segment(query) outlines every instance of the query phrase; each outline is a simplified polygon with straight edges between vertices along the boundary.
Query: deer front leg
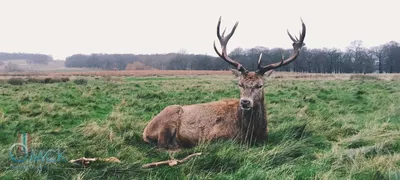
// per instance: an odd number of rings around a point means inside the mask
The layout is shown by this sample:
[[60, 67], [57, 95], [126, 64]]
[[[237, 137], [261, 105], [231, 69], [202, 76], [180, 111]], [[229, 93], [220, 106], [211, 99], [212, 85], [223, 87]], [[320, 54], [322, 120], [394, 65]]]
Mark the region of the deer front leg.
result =
[[179, 147], [178, 143], [177, 142], [176, 135], [177, 131], [176, 127], [172, 127], [174, 126], [170, 127], [166, 127], [162, 129], [159, 133], [157, 145], [158, 148], [163, 149], [178, 149]]

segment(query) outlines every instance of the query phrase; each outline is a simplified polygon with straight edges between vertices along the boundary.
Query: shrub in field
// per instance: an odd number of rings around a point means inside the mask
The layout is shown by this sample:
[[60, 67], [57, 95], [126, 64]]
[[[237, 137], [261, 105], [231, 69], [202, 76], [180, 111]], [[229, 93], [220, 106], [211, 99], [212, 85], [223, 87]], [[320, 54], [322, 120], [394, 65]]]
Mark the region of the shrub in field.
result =
[[27, 77], [27, 82], [30, 83], [44, 83], [44, 79], [42, 78], [29, 77], [28, 79]]
[[75, 79], [73, 82], [78, 85], [83, 85], [87, 84], [87, 80], [82, 78], [78, 78], [80, 79]]
[[25, 81], [21, 78], [12, 78], [7, 81], [7, 82], [12, 85], [22, 85], [24, 82]]
[[61, 80], [63, 82], [67, 82], [71, 80], [67, 77], [62, 77]]
[[364, 75], [354, 74], [356, 75], [351, 75], [350, 78], [350, 80], [380, 80], [378, 77], [370, 75]]
[[53, 79], [48, 77], [44, 79], [44, 83], [51, 83], [49, 82]]
[[122, 79], [120, 77], [106, 76], [102, 79], [104, 79], [104, 81], [109, 82], [115, 82], [122, 81]]
[[51, 81], [49, 81], [53, 83], [60, 82], [67, 82], [71, 80], [67, 77], [53, 77]]
[[44, 77], [46, 78], [40, 77], [31, 77], [27, 79], [27, 82], [32, 83], [41, 83], [45, 84], [54, 83], [67, 82], [71, 80], [67, 77]]
[[61, 78], [56, 77], [52, 77], [50, 78], [46, 78], [47, 81], [44, 83], [56, 83], [63, 82]]

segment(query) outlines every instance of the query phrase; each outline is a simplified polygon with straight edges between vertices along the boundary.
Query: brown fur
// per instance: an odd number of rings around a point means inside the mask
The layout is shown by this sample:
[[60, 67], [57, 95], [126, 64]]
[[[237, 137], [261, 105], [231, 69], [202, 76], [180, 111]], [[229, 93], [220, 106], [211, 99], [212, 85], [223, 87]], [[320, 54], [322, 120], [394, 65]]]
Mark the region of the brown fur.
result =
[[173, 105], [167, 107], [163, 110], [151, 120], [144, 130], [142, 139], [146, 142], [157, 142], [158, 148], [175, 149], [185, 147], [193, 147], [199, 143], [219, 139], [234, 139], [240, 142], [264, 142], [267, 138], [267, 124], [265, 107], [264, 102], [264, 96], [263, 85], [264, 81], [263, 76], [250, 71], [247, 75], [239, 75], [239, 81], [241, 97], [248, 97], [253, 99], [254, 104], [252, 109], [245, 111], [240, 108], [240, 103], [239, 99], [225, 99], [218, 101], [206, 103], [189, 105], [185, 106]]

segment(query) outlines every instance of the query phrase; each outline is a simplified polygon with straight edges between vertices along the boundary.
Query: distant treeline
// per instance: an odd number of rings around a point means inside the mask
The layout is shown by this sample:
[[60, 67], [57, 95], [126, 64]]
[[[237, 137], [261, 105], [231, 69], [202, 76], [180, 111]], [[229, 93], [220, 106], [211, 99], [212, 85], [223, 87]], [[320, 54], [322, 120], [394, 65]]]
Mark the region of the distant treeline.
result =
[[[370, 48], [363, 47], [362, 41], [353, 41], [347, 49], [343, 51], [339, 49], [333, 48], [311, 49], [303, 48], [297, 60], [289, 65], [278, 69], [278, 71], [311, 72], [309, 73], [364, 73], [381, 72], [391, 73], [400, 72], [400, 46], [398, 42], [392, 41], [382, 45]], [[129, 63], [140, 62], [148, 66], [156, 69], [167, 70], [226, 70], [229, 66], [221, 58], [214, 56], [196, 54], [176, 53], [170, 53], [168, 54], [136, 55], [134, 54], [95, 54], [87, 55], [79, 54], [73, 55], [67, 58], [65, 64], [68, 67], [79, 67], [96, 68], [110, 70], [115, 69], [122, 70], [126, 68]], [[256, 47], [249, 49], [236, 48], [229, 53], [230, 57], [236, 60], [250, 70], [255, 70], [257, 67], [257, 63], [260, 53], [263, 53], [263, 65], [280, 61], [282, 57], [282, 53], [286, 57], [290, 56], [291, 49]]]
[[[277, 71], [288, 71], [318, 73], [371, 73], [373, 72], [400, 73], [400, 46], [398, 42], [392, 41], [382, 45], [370, 48], [365, 48], [362, 41], [353, 41], [345, 50], [333, 48], [312, 49], [302, 48], [301, 52], [296, 61], [284, 67], [277, 69]], [[80, 54], [75, 54], [66, 58], [65, 67], [90, 68], [94, 68], [108, 70], [115, 70], [134, 69], [138, 67], [149, 69], [172, 70], [227, 70], [229, 66], [220, 58], [215, 55], [193, 54], [188, 54], [184, 52], [179, 53], [157, 54], [141, 55], [143, 54], [92, 54], [88, 55]], [[236, 60], [250, 70], [255, 70], [257, 67], [257, 61], [260, 53], [263, 53], [262, 65], [281, 61], [282, 53], [286, 57], [290, 56], [292, 49], [257, 47], [249, 49], [235, 48], [229, 54], [230, 57]], [[0, 53], [0, 61], [14, 59], [25, 59], [31, 63], [42, 64], [46, 64], [53, 59], [52, 56], [40, 54], [15, 53]]]
[[136, 62], [140, 62], [148, 66], [156, 69], [165, 70], [221, 70], [227, 68], [227, 64], [223, 61], [215, 57], [206, 55], [193, 54], [169, 53], [167, 54], [136, 55], [134, 54], [92, 54], [90, 55], [76, 54], [66, 58], [66, 62], [65, 63], [66, 67], [79, 67], [96, 68], [110, 70], [116, 69], [121, 70], [126, 69], [127, 65]]
[[8, 53], [0, 52], [0, 61], [11, 60], [17, 60], [22, 59], [20, 60], [25, 60], [30, 64], [47, 64], [48, 62], [53, 60], [52, 56], [48, 55], [40, 54], [22, 53]]

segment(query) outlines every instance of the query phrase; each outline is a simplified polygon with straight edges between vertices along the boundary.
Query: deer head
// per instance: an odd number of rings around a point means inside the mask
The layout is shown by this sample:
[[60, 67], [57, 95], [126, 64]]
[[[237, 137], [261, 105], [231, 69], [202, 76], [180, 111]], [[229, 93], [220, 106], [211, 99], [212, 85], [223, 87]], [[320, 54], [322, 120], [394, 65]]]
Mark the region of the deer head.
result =
[[286, 59], [282, 54], [282, 61], [264, 66], [261, 65], [262, 56], [261, 52], [258, 62], [258, 69], [254, 72], [250, 72], [239, 63], [228, 56], [227, 51], [227, 44], [230, 39], [234, 33], [238, 25], [237, 21], [228, 36], [224, 36], [226, 29], [220, 34], [221, 17], [220, 16], [217, 26], [217, 35], [222, 49], [222, 53], [219, 52], [216, 46], [214, 40], [214, 49], [218, 56], [225, 60], [229, 64], [236, 68], [231, 70], [238, 78], [238, 83], [240, 90], [240, 106], [242, 110], [250, 110], [256, 105], [263, 103], [264, 95], [264, 77], [268, 77], [274, 69], [287, 65], [294, 61], [298, 57], [301, 48], [305, 45], [304, 40], [306, 33], [306, 27], [302, 19], [302, 31], [299, 36], [301, 38], [294, 37], [287, 31], [290, 38], [293, 42], [293, 50], [291, 56]]

